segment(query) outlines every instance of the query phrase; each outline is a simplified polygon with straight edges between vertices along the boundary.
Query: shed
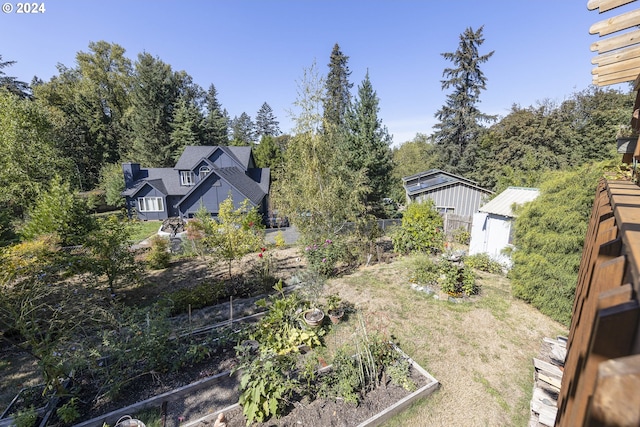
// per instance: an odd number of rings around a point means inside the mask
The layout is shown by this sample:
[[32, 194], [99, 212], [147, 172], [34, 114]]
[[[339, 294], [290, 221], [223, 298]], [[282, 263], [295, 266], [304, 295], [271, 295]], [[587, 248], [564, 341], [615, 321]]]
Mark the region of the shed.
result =
[[487, 253], [492, 259], [499, 262], [507, 267], [511, 266], [510, 256], [502, 252], [512, 246], [513, 234], [513, 221], [515, 217], [513, 210], [513, 205], [522, 205], [533, 200], [539, 196], [539, 190], [535, 188], [510, 187], [481, 207], [473, 216], [469, 254]]
[[422, 202], [428, 199], [433, 200], [437, 210], [442, 214], [451, 214], [471, 220], [473, 213], [477, 211], [483, 201], [494, 193], [479, 186], [477, 182], [465, 178], [451, 173], [436, 169], [432, 169], [417, 174], [402, 178], [405, 191], [408, 202]]

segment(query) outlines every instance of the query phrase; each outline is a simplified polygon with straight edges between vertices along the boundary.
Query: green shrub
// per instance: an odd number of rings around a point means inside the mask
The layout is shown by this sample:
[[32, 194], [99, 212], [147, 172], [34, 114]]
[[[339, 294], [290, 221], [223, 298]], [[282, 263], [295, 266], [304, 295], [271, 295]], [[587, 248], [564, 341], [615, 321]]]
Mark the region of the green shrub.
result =
[[395, 251], [401, 253], [419, 252], [430, 253], [440, 252], [443, 247], [444, 239], [442, 218], [435, 209], [432, 199], [421, 203], [414, 202], [409, 204], [403, 215], [401, 226], [393, 232], [392, 237]]
[[169, 251], [169, 243], [168, 239], [163, 238], [159, 236], [154, 236], [151, 240], [151, 248], [147, 256], [147, 262], [150, 268], [155, 270], [159, 269], [163, 269], [167, 267], [170, 263], [171, 258], [171, 254]]
[[540, 196], [533, 201], [524, 205], [518, 212], [518, 216], [515, 222], [515, 240], [516, 249], [512, 254], [513, 266], [509, 273], [511, 279], [514, 296], [530, 303], [544, 314], [566, 325], [570, 323], [578, 272], [587, 228], [593, 204], [598, 179], [602, 176], [603, 164], [589, 164], [574, 170], [550, 174], [540, 187]]
[[35, 426], [38, 418], [37, 412], [34, 406], [30, 406], [30, 407], [17, 413], [14, 418], [14, 422], [16, 427], [31, 427]]
[[66, 424], [70, 424], [77, 420], [80, 416], [80, 413], [78, 409], [78, 397], [73, 397], [67, 402], [59, 407], [56, 411], [57, 416]]
[[188, 289], [184, 288], [170, 294], [168, 298], [172, 303], [171, 314], [175, 315], [188, 312], [189, 308], [193, 309], [197, 309], [213, 305], [226, 294], [224, 282], [217, 281], [212, 283], [208, 282], [203, 282], [192, 288]]
[[437, 263], [430, 259], [425, 257], [417, 261], [414, 268], [414, 273], [412, 279], [419, 283], [430, 285], [435, 285], [437, 284], [441, 274], [440, 267]]
[[338, 262], [343, 260], [348, 256], [348, 251], [343, 243], [328, 238], [321, 242], [313, 242], [305, 246], [304, 253], [308, 263], [308, 268], [326, 277], [332, 276], [335, 272], [335, 269]]
[[473, 272], [470, 268], [450, 261], [443, 260], [440, 264], [440, 269], [442, 276], [440, 287], [442, 291], [452, 296], [457, 297], [464, 295], [470, 296], [478, 294], [480, 289]]
[[464, 245], [469, 245], [471, 234], [467, 229], [467, 228], [462, 226], [452, 232], [452, 235], [454, 242]]
[[502, 265], [498, 262], [491, 259], [487, 253], [480, 253], [474, 255], [466, 256], [464, 259], [464, 264], [467, 266], [478, 270], [496, 274], [502, 273], [503, 269]]

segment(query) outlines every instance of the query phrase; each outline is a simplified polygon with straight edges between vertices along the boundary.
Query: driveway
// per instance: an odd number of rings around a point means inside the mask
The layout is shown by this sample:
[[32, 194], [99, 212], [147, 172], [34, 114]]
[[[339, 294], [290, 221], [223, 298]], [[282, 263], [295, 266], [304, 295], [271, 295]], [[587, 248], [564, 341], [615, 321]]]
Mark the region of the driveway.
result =
[[275, 228], [268, 228], [264, 231], [266, 232], [265, 237], [266, 242], [271, 244], [275, 243], [275, 235], [281, 230], [285, 240], [285, 244], [289, 245], [296, 243], [299, 238], [299, 233], [295, 226], [289, 226], [291, 227]]

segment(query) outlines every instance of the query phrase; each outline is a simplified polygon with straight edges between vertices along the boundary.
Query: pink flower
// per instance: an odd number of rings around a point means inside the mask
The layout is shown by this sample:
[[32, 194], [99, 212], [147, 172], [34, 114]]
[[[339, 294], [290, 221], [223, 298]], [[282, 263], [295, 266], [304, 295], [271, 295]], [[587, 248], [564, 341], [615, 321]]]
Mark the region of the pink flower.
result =
[[263, 253], [262, 252], [258, 254], [259, 258], [263, 258]]
[[322, 261], [324, 264], [326, 262], [326, 258], [323, 258]]

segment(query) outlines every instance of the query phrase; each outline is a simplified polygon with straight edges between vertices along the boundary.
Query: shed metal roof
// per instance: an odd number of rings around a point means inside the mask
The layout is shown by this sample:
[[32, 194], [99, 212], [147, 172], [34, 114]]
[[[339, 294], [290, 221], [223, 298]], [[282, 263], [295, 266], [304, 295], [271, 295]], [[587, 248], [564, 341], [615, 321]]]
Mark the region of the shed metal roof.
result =
[[478, 209], [482, 212], [508, 217], [513, 217], [515, 216], [512, 210], [513, 204], [520, 205], [533, 200], [538, 197], [540, 191], [536, 188], [514, 187], [508, 187], [508, 188], [483, 206]]

